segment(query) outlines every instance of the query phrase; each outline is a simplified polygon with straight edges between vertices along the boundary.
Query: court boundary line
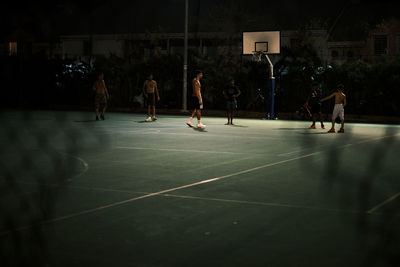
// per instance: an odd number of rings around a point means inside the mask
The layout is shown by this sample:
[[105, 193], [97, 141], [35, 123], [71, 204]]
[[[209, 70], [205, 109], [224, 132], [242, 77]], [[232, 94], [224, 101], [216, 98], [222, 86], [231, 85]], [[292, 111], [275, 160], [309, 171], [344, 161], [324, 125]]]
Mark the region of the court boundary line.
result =
[[[327, 211], [347, 213], [352, 213], [357, 214], [364, 213], [373, 214], [369, 211], [365, 212], [357, 210], [349, 210], [329, 208], [321, 207], [300, 205], [279, 203], [270, 202], [254, 201], [231, 199], [220, 198], [210, 197], [206, 197], [185, 195], [169, 194], [163, 194], [159, 195], [169, 198], [176, 198], [189, 199], [210, 201], [214, 201], [232, 203], [238, 204], [257, 205], [275, 207], [298, 208], [313, 210]], [[71, 189], [91, 191], [104, 192], [124, 193], [129, 194], [135, 195], [150, 194], [149, 192], [126, 190], [103, 188], [97, 187], [75, 186], [65, 186]], [[58, 187], [62, 185], [57, 184], [44, 184], [44, 186], [51, 187]], [[36, 185], [39, 183], [27, 182], [18, 182], [18, 183], [30, 185]], [[393, 199], [393, 196], [389, 199], [393, 200], [399, 196], [400, 196], [400, 191]], [[385, 201], [385, 205], [386, 204], [391, 201]]]
[[397, 198], [400, 197], [400, 192], [399, 192], [395, 194], [390, 197], [384, 201], [376, 205], [366, 212], [369, 214], [372, 214], [377, 210], [389, 203], [393, 201]]
[[[332, 211], [341, 212], [361, 213], [360, 211], [346, 210], [317, 207], [308, 206], [288, 204], [268, 202], [254, 201], [227, 199], [211, 197], [192, 196], [188, 195], [165, 194], [161, 194], [160, 196], [176, 198], [191, 199], [211, 201], [216, 201], [232, 203], [243, 204], [258, 205], [278, 207], [297, 208]], [[148, 192], [143, 192], [127, 190], [100, 188], [96, 187], [94, 188], [82, 186], [67, 186], [72, 189], [91, 191], [104, 192], [124, 193], [134, 195], [151, 194]], [[45, 184], [45, 186], [52, 187], [56, 187], [61, 186], [56, 184]], [[34, 185], [38, 183], [30, 183], [20, 182], [25, 184]]]
[[[132, 198], [112, 203], [94, 208], [85, 210], [67, 215], [43, 221], [38, 225], [53, 223], [69, 219], [83, 215], [92, 213], [114, 207], [123, 205], [135, 201], [165, 194], [171, 192], [217, 181], [239, 175], [244, 174], [258, 170], [294, 161], [305, 158], [308, 158], [322, 153], [326, 151], [317, 151], [315, 152], [306, 154], [296, 157], [289, 159], [279, 161], [262, 165], [252, 168], [217, 177], [208, 179], [193, 183], [168, 189], [163, 190]], [[363, 140], [353, 143], [346, 144], [338, 147], [336, 149], [349, 147], [355, 145], [371, 142], [387, 138], [392, 137], [400, 136], [400, 134], [393, 135], [387, 136], [382, 136], [370, 139]], [[8, 234], [14, 231], [20, 231], [28, 229], [33, 226], [24, 226], [19, 228], [2, 232], [0, 232], [0, 237]]]
[[231, 152], [219, 151], [215, 151], [195, 150], [178, 149], [160, 148], [150, 148], [138, 147], [116, 146], [115, 149], [132, 150], [142, 150], [159, 151], [178, 152], [198, 153], [202, 153], [219, 154], [227, 154], [242, 155], [246, 155], [250, 153]]
[[[199, 134], [198, 132], [194, 131], [190, 132], [192, 133], [186, 132], [178, 133], [166, 132], [162, 132], [161, 130], [158, 132], [135, 132], [131, 134], [145, 134], [160, 135], [164, 135], [185, 136], [194, 136], [192, 135], [211, 137], [209, 136], [224, 138], [223, 136], [216, 134], [215, 134], [208, 132], [203, 132], [203, 134]], [[260, 133], [259, 136], [246, 136], [246, 138], [254, 139], [273, 140], [280, 140], [282, 139], [276, 137], [262, 136]], [[99, 132], [95, 134], [104, 135], [113, 135], [114, 133], [110, 131], [102, 131], [104, 132]], [[239, 138], [243, 138], [243, 136], [239, 135], [230, 135], [230, 137]], [[117, 134], [128, 134], [128, 133], [124, 131], [121, 131]], [[186, 127], [190, 129], [188, 126], [184, 126]], [[159, 128], [162, 129], [164, 128]]]
[[330, 208], [316, 207], [301, 205], [286, 204], [280, 203], [266, 202], [254, 201], [240, 200], [230, 199], [212, 198], [204, 197], [192, 196], [182, 195], [168, 194], [164, 194], [161, 196], [168, 197], [178, 198], [189, 199], [201, 200], [210, 201], [214, 201], [231, 203], [240, 204], [257, 205], [273, 207], [299, 208], [312, 210], [329, 211], [337, 212], [352, 213], [365, 213], [361, 211], [351, 210], [334, 209]]
[[61, 152], [56, 151], [57, 153], [65, 155], [75, 159], [81, 162], [84, 167], [84, 170], [79, 173], [68, 178], [65, 180], [69, 181], [76, 178], [81, 176], [86, 173], [89, 169], [89, 165], [85, 160], [81, 158], [67, 153]]
[[[216, 181], [243, 174], [255, 171], [261, 169], [301, 159], [313, 156], [322, 153], [320, 152], [315, 152], [293, 158], [271, 163], [266, 164], [252, 168], [221, 176], [181, 186], [167, 189], [124, 200], [112, 203], [94, 208], [85, 210], [67, 215], [43, 221], [38, 224], [42, 225], [59, 222], [76, 217], [83, 215], [92, 213], [104, 210], [110, 208], [133, 202], [134, 201], [161, 195], [171, 192], [196, 186]], [[31, 224], [28, 226], [23, 226], [16, 229], [0, 232], [0, 237], [4, 236], [14, 231], [20, 231], [32, 228]]]

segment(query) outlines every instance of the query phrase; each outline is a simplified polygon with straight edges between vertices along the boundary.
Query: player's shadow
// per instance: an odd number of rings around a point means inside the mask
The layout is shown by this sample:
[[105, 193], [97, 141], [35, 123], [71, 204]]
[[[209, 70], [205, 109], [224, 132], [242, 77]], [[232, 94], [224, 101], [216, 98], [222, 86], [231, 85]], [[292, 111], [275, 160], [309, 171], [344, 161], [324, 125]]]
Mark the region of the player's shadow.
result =
[[304, 130], [308, 128], [300, 127], [302, 128], [276, 128], [272, 130], [284, 130], [289, 131], [294, 130], [292, 131], [299, 130]]
[[75, 121], [73, 122], [80, 123], [90, 123], [97, 122], [97, 120], [93, 119], [91, 120], [81, 120]]
[[306, 135], [320, 135], [331, 134], [333, 133], [329, 133], [326, 131], [324, 132], [299, 132], [299, 134]]
[[248, 126], [242, 125], [232, 124], [234, 125], [230, 125], [228, 126], [235, 127], [244, 128], [248, 128]]
[[205, 128], [195, 127], [191, 128], [195, 131], [200, 132], [208, 132]]
[[141, 121], [136, 121], [136, 123], [153, 123], [157, 121], [149, 121], [143, 120]]

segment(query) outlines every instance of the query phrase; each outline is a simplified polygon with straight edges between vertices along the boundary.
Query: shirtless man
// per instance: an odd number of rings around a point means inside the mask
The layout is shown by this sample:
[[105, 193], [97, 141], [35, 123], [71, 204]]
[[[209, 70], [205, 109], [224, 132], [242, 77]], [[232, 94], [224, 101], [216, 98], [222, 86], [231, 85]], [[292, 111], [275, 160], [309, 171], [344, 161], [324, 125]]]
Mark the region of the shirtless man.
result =
[[337, 92], [335, 92], [329, 96], [324, 98], [320, 100], [322, 102], [331, 98], [335, 97], [335, 104], [332, 116], [332, 128], [327, 132], [332, 133], [336, 132], [335, 131], [335, 119], [339, 116], [341, 120], [341, 127], [339, 131], [337, 132], [342, 133], [344, 133], [344, 108], [346, 105], [346, 97], [344, 93], [343, 92], [344, 87], [341, 83], [337, 88]]
[[[157, 120], [156, 116], [155, 101], [155, 97], [157, 97], [157, 101], [161, 100], [160, 99], [159, 93], [158, 91], [157, 82], [153, 80], [153, 76], [151, 73], [147, 78], [143, 85], [143, 91], [144, 95], [147, 99], [148, 111], [147, 117], [145, 121], [148, 122], [152, 120], [154, 121]], [[153, 116], [151, 118], [151, 107]]]
[[192, 121], [195, 115], [197, 114], [197, 121], [198, 119], [197, 127], [200, 128], [205, 128], [205, 125], [201, 123], [201, 111], [203, 108], [203, 104], [201, 92], [201, 85], [200, 80], [203, 76], [203, 74], [200, 70], [196, 72], [196, 76], [193, 80], [192, 83], [193, 91], [192, 96], [192, 100], [194, 107], [194, 109], [190, 118], [188, 122], [187, 121], [187, 126], [194, 127]]
[[95, 93], [96, 93], [95, 98], [95, 105], [96, 119], [98, 122], [99, 118], [99, 109], [101, 105], [102, 107], [101, 119], [103, 120], [105, 119], [104, 114], [106, 110], [107, 106], [107, 99], [109, 98], [109, 94], [106, 86], [104, 80], [104, 74], [100, 73], [92, 88]]

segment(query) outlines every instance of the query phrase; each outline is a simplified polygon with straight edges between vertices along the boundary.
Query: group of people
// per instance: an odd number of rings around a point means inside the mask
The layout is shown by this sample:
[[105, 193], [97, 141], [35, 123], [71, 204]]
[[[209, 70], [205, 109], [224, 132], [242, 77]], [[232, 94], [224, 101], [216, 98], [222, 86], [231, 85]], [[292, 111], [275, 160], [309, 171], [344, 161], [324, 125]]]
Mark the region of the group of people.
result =
[[318, 83], [314, 82], [312, 85], [311, 93], [306, 101], [305, 106], [310, 106], [310, 113], [312, 120], [312, 125], [308, 128], [312, 129], [316, 129], [316, 124], [315, 126], [317, 116], [321, 124], [321, 128], [325, 129], [322, 116], [321, 109], [321, 103], [329, 99], [335, 98], [335, 104], [332, 115], [332, 124], [331, 128], [327, 133], [336, 133], [335, 126], [336, 118], [340, 117], [341, 127], [338, 132], [340, 133], [344, 133], [344, 108], [347, 104], [346, 100], [346, 96], [343, 92], [344, 88], [345, 87], [341, 84], [338, 85], [335, 92], [325, 98], [321, 98], [321, 93], [319, 88]]
[[[196, 115], [197, 119], [197, 128], [203, 128], [206, 126], [201, 123], [201, 111], [203, 108], [203, 103], [201, 91], [201, 83], [200, 81], [204, 74], [200, 71], [196, 71], [196, 77], [192, 81], [192, 86], [193, 90], [192, 97], [193, 111], [189, 119], [186, 124], [190, 127], [194, 127], [193, 120]], [[241, 93], [239, 89], [235, 84], [234, 78], [232, 78], [222, 92], [227, 102], [226, 106], [227, 110], [227, 115], [228, 121], [225, 125], [233, 125], [233, 117], [234, 111], [237, 107], [237, 101], [236, 99]]]
[[[335, 127], [336, 118], [339, 117], [341, 122], [341, 127], [338, 132], [344, 134], [344, 108], [346, 105], [346, 97], [343, 92], [344, 88], [343, 84], [338, 85], [336, 92], [324, 98], [321, 98], [321, 93], [317, 83], [313, 83], [311, 93], [307, 99], [305, 105], [311, 107], [310, 111], [312, 119], [312, 125], [308, 128], [316, 130], [316, 125], [317, 116], [320, 121], [322, 129], [325, 129], [321, 111], [321, 103], [331, 98], [335, 98], [335, 104], [332, 115], [332, 128], [327, 132], [332, 133], [336, 132]], [[192, 86], [193, 90], [191, 98], [192, 98], [193, 111], [189, 119], [186, 123], [189, 127], [195, 127], [192, 120], [197, 116], [197, 128], [205, 128], [206, 126], [201, 121], [201, 111], [203, 108], [203, 102], [201, 90], [201, 83], [200, 81], [203, 77], [203, 71], [196, 71], [195, 77], [192, 81]], [[160, 102], [160, 97], [156, 81], [153, 79], [153, 75], [150, 73], [144, 82], [142, 90], [144, 95], [147, 100], [147, 117], [145, 121], [148, 122], [157, 120], [156, 115], [156, 100]], [[100, 107], [102, 107], [100, 117], [103, 121], [105, 118], [104, 114], [107, 107], [107, 99], [109, 99], [109, 94], [104, 81], [104, 74], [100, 72], [93, 86], [93, 91], [95, 91], [95, 102], [96, 120], [99, 120], [99, 115]], [[222, 92], [226, 100], [227, 118], [228, 120], [226, 125], [233, 125], [233, 118], [234, 110], [237, 109], [237, 98], [241, 93], [232, 77], [229, 82]]]

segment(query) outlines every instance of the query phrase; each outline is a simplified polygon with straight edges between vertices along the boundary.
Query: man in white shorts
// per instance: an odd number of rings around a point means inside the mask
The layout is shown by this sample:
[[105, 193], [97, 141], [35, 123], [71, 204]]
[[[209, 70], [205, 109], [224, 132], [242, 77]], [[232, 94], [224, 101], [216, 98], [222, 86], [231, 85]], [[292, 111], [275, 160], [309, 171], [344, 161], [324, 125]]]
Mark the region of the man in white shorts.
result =
[[335, 92], [329, 96], [322, 99], [321, 98], [321, 102], [332, 98], [335, 97], [335, 104], [332, 116], [332, 128], [327, 132], [332, 133], [336, 132], [335, 131], [335, 121], [338, 116], [341, 120], [341, 127], [339, 131], [338, 132], [340, 133], [344, 133], [344, 108], [346, 105], [346, 96], [343, 92], [344, 87], [341, 83], [337, 88], [337, 92]]

